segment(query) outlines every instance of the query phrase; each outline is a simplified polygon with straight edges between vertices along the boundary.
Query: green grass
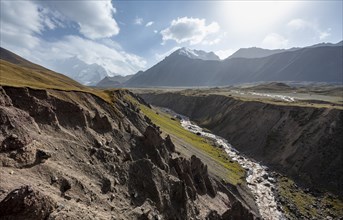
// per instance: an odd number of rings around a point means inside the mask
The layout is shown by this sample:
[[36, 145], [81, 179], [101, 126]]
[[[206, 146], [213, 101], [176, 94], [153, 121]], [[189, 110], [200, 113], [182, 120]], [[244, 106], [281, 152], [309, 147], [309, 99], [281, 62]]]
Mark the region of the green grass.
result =
[[230, 159], [224, 150], [213, 146], [210, 141], [187, 130], [182, 127], [180, 123], [177, 119], [173, 120], [171, 118], [172, 116], [160, 111], [159, 111], [157, 115], [156, 111], [144, 105], [139, 103], [131, 97], [127, 97], [129, 101], [133, 102], [134, 104], [139, 105], [139, 107], [144, 114], [151, 119], [153, 123], [160, 127], [165, 133], [173, 135], [181, 139], [204, 152], [216, 161], [227, 170], [227, 176], [223, 178], [231, 184], [236, 185], [240, 183], [244, 180], [245, 174], [245, 170], [236, 162], [230, 161]]
[[[337, 198], [327, 193], [324, 194], [318, 198], [317, 198], [310, 194], [306, 193], [302, 190], [296, 187], [294, 182], [288, 178], [282, 177], [278, 182], [279, 193], [281, 197], [285, 199], [285, 203], [284, 208], [287, 214], [294, 218], [295, 218], [288, 207], [291, 203], [304, 217], [311, 218], [321, 219], [327, 216], [338, 217], [343, 217], [343, 202]], [[313, 206], [316, 202], [318, 205], [317, 207]]]

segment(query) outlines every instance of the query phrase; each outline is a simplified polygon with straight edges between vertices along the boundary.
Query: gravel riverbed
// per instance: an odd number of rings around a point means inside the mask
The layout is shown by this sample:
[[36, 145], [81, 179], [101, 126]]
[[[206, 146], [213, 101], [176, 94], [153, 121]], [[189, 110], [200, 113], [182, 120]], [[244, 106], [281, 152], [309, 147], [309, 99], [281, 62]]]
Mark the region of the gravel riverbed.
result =
[[220, 146], [224, 148], [226, 152], [233, 160], [238, 162], [247, 172], [246, 181], [253, 194], [260, 213], [263, 219], [270, 220], [279, 220], [286, 219], [283, 214], [280, 207], [278, 207], [275, 197], [274, 193], [276, 180], [274, 178], [272, 173], [270, 173], [268, 168], [242, 155], [232, 146], [224, 139], [220, 137], [205, 131], [200, 127], [193, 123], [186, 117], [181, 115], [177, 115], [178, 118], [181, 118], [180, 122], [183, 127], [187, 130], [197, 134], [211, 139], [215, 142], [217, 146]]

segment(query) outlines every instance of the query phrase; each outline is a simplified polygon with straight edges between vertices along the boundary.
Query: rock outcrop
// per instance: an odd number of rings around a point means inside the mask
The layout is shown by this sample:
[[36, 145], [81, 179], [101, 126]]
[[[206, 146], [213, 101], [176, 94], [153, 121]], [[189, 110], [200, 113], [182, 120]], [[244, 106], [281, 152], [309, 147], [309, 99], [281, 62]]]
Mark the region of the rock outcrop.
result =
[[50, 197], [44, 195], [40, 192], [27, 185], [20, 188], [14, 190], [7, 195], [4, 200], [0, 201], [0, 219], [13, 220], [27, 220], [48, 219], [49, 215], [53, 212], [57, 205]]
[[[189, 160], [179, 155], [170, 137], [162, 138], [160, 132], [130, 99], [135, 99], [144, 104], [140, 99], [130, 92], [123, 90], [110, 91], [113, 103], [108, 103], [96, 96], [86, 93], [73, 91], [39, 90], [2, 86], [0, 90], [0, 198], [0, 219], [75, 219], [79, 217], [87, 219], [204, 219], [212, 210], [221, 215], [236, 201], [222, 192], [220, 197], [215, 183], [209, 175], [205, 164], [198, 158], [193, 155]], [[208, 206], [214, 202], [219, 205], [215, 207]]]
[[214, 181], [211, 180], [207, 171], [207, 168], [200, 159], [193, 155], [190, 160], [180, 157], [173, 153], [176, 147], [171, 147], [173, 144], [169, 136], [164, 141], [160, 136], [160, 132], [157, 127], [148, 126], [142, 137], [138, 137], [136, 144], [132, 150], [134, 162], [130, 165], [129, 176], [129, 190], [131, 191], [133, 202], [138, 205], [142, 205], [148, 199], [155, 203], [157, 208], [161, 212], [166, 212], [165, 217], [169, 216], [173, 216], [177, 219], [189, 219], [196, 216], [197, 210], [194, 206], [193, 201], [200, 195], [208, 194], [214, 198], [216, 195], [216, 187]]

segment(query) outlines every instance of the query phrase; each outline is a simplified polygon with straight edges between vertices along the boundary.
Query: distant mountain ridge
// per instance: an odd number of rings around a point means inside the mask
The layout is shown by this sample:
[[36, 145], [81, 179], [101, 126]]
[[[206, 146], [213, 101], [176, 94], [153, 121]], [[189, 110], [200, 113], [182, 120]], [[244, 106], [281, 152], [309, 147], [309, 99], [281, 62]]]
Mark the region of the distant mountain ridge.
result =
[[115, 87], [123, 87], [123, 83], [124, 83], [130, 79], [131, 79], [133, 75], [121, 76], [122, 75], [117, 75], [112, 77], [108, 76], [107, 76], [101, 80], [101, 81], [96, 84], [96, 87], [106, 88]]
[[200, 50], [193, 50], [188, 48], [182, 47], [184, 48], [181, 48], [172, 53], [171, 56], [176, 55], [180, 55], [185, 56], [192, 59], [210, 60], [220, 60], [220, 58], [213, 52], [207, 52]]
[[64, 74], [69, 77], [85, 85], [94, 85], [104, 78], [104, 77], [108, 76], [108, 72], [105, 69], [105, 68], [99, 65], [94, 63], [92, 64], [88, 64], [78, 58], [78, 57], [74, 56], [60, 61], [54, 65], [53, 69]]
[[269, 56], [278, 53], [284, 52], [287, 50], [283, 49], [280, 49], [272, 50], [260, 48], [254, 47], [250, 48], [242, 48], [237, 51], [227, 58], [225, 59], [238, 58], [259, 58]]
[[335, 44], [331, 44], [322, 46], [318, 45], [302, 48], [293, 48], [283, 51], [258, 49], [256, 50], [261, 57], [255, 58], [245, 58], [239, 57], [222, 60], [207, 60], [195, 58], [191, 55], [183, 48], [174, 52], [163, 60], [147, 70], [135, 75], [124, 84], [128, 87], [140, 87], [163, 86], [177, 87], [192, 86], [220, 86], [261, 81], [291, 81], [336, 82], [342, 82], [343, 50], [341, 43]]
[[[304, 49], [299, 47], [295, 47], [288, 49], [266, 49], [255, 47], [251, 47], [249, 48], [241, 48], [237, 51], [231, 55], [227, 58], [225, 59], [238, 58], [260, 58], [264, 57], [283, 52], [289, 51], [293, 51], [301, 49]], [[306, 47], [303, 48], [307, 48], [321, 47], [328, 46], [343, 46], [343, 41], [341, 41], [335, 44], [333, 43], [321, 43]]]

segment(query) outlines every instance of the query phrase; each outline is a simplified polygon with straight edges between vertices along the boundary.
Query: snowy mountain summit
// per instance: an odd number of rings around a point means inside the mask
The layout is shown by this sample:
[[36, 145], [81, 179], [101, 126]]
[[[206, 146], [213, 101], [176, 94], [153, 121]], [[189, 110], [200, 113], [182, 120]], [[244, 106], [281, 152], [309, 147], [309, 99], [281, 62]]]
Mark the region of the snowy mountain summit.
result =
[[173, 53], [175, 53], [179, 55], [185, 56], [192, 59], [210, 60], [220, 60], [220, 58], [213, 52], [207, 52], [200, 50], [194, 50], [187, 48], [184, 47], [177, 50]]
[[105, 68], [95, 63], [91, 64], [88, 64], [78, 58], [78, 57], [74, 56], [63, 60], [61, 60], [52, 68], [56, 71], [60, 72], [77, 81], [85, 85], [94, 85], [104, 78], [105, 77], [109, 75]]

